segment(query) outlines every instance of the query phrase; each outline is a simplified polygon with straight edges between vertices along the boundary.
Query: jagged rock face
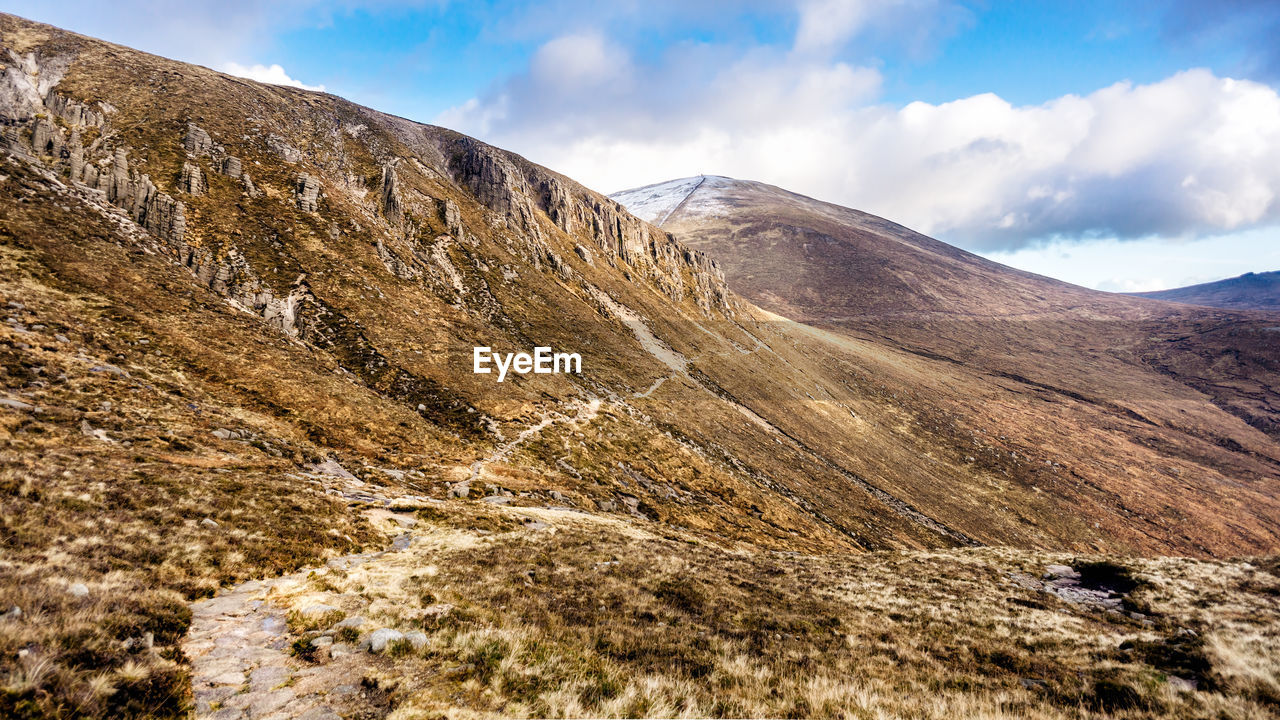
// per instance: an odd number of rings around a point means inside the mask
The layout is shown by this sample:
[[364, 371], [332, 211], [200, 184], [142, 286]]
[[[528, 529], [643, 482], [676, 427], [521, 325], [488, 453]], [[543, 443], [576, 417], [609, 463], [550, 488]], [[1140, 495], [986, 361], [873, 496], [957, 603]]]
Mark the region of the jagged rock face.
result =
[[381, 209], [384, 216], [389, 222], [398, 223], [403, 220], [403, 206], [396, 185], [396, 176], [395, 163], [391, 162], [383, 166], [381, 185]]
[[300, 173], [295, 182], [295, 197], [298, 208], [305, 212], [315, 212], [318, 207], [318, 200], [320, 189], [319, 179], [308, 173]]
[[[504, 153], [474, 139], [456, 139], [444, 155], [451, 158], [449, 168], [457, 182], [470, 189], [479, 201], [503, 219], [507, 227], [527, 234], [535, 246], [542, 236], [537, 219], [539, 209], [554, 226], [570, 234], [589, 238], [611, 266], [619, 262], [637, 269], [641, 276], [653, 281], [667, 296], [677, 302], [682, 302], [691, 289], [696, 303], [705, 313], [720, 312], [732, 315], [732, 303], [722, 273], [709, 257], [683, 247], [670, 235], [629, 214], [617, 202], [595, 194], [540, 167], [521, 162], [520, 167]], [[687, 286], [686, 273], [694, 278], [693, 288]], [[560, 262], [557, 257], [547, 257], [554, 266]]]

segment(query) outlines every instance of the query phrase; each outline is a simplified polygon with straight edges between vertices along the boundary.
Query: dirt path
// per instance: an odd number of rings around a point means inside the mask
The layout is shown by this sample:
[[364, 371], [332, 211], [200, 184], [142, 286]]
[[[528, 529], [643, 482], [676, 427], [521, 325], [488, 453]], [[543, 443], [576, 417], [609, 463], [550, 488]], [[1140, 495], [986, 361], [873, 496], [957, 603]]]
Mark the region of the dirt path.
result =
[[512, 440], [502, 445], [487, 457], [472, 463], [471, 474], [466, 482], [470, 483], [478, 479], [486, 466], [493, 463], [505, 461], [521, 444], [556, 422], [567, 422], [577, 426], [591, 421], [597, 416], [602, 402], [597, 398], [591, 398], [588, 402], [575, 401], [574, 406], [576, 410], [574, 415], [570, 416], [557, 412], [547, 412], [539, 422], [522, 431]]

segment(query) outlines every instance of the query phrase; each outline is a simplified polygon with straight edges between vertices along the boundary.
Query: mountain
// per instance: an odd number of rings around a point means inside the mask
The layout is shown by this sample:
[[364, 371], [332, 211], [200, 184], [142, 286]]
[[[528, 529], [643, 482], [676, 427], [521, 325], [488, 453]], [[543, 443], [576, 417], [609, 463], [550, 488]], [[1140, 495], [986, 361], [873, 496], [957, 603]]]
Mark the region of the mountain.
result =
[[[1029, 711], [1047, 702], [1016, 675], [1031, 667], [1061, 707], [1117, 708], [1112, 687], [1143, 688], [1195, 602], [1208, 601], [1215, 571], [1244, 587], [1237, 612], [1252, 618], [1274, 585], [1267, 566], [1204, 559], [1271, 552], [1280, 544], [1277, 451], [1266, 421], [1272, 386], [1244, 353], [1227, 365], [1170, 351], [1166, 371], [1134, 371], [1149, 337], [1103, 365], [1126, 369], [1087, 393], [1039, 380], [1020, 349], [1005, 348], [1009, 370], [924, 349], [933, 323], [958, 346], [974, 344], [955, 333], [995, 293], [1012, 293], [1007, 307], [971, 327], [997, 336], [1000, 322], [1032, 327], [1038, 291], [1056, 328], [1085, 333], [1080, 320], [1146, 322], [1161, 303], [1125, 298], [1111, 305], [1030, 275], [993, 290], [1005, 270], [903, 230], [895, 262], [913, 262], [923, 299], [905, 283], [867, 294], [902, 318], [861, 333], [819, 317], [821, 295], [803, 298], [815, 325], [792, 322], [748, 288], [735, 292], [739, 262], [713, 260], [696, 228], [679, 237], [556, 172], [461, 134], [377, 112], [331, 95], [247, 81], [5, 15], [0, 17], [0, 295], [7, 313], [0, 330], [1, 607], [0, 716], [197, 716], [572, 715], [837, 715], [861, 692], [914, 716], [923, 708], [893, 687], [939, 688], [940, 678], [965, 676], [939, 696], [944, 717], [1013, 692], [1000, 706]], [[581, 357], [581, 373], [475, 373], [478, 347], [505, 355], [543, 347]], [[1114, 623], [1151, 636], [1101, 676], [1092, 666]], [[1226, 669], [1213, 707], [1234, 712], [1263, 695]], [[1036, 638], [1015, 647], [1000, 630], [1029, 613]], [[1187, 576], [1174, 595], [1142, 599], [1133, 572], [1150, 588]], [[1086, 627], [1063, 641], [1047, 642], [1065, 612]], [[854, 284], [822, 291], [852, 312], [861, 293]], [[830, 209], [829, 233], [872, 232]], [[1249, 636], [1231, 629], [1214, 636], [1223, 648], [1245, 647]], [[862, 689], [846, 685], [855, 668], [874, 666]], [[1172, 554], [1201, 557], [1169, 564], [1141, 558]], [[877, 283], [898, 273], [882, 258]]]
[[1258, 273], [1251, 272], [1237, 277], [1179, 288], [1151, 292], [1131, 293], [1136, 296], [1189, 304], [1223, 308], [1250, 310], [1280, 311], [1280, 271]]
[[[764, 308], [784, 316], [975, 370], [1032, 391], [1056, 393], [1060, 398], [1111, 409], [1153, 427], [1187, 427], [1182, 414], [1206, 401], [1270, 436], [1263, 445], [1272, 444], [1280, 431], [1275, 411], [1280, 405], [1274, 380], [1280, 360], [1274, 341], [1274, 318], [1255, 313], [1182, 308], [1083, 288], [1000, 265], [874, 216], [816, 200], [761, 183], [703, 176], [617, 193], [613, 197], [718, 260], [731, 287]], [[1217, 420], [1194, 430], [1203, 437], [1212, 437]], [[1169, 415], [1173, 396], [1184, 406]], [[1273, 462], [1274, 449], [1261, 452]]]

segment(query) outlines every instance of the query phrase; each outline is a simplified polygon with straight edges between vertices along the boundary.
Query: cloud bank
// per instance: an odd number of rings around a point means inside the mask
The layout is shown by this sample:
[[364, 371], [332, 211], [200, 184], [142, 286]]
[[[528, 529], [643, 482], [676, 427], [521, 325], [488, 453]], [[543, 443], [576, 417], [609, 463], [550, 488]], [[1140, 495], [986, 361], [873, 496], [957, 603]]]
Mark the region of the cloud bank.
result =
[[1219, 77], [1206, 70], [1189, 70], [1145, 86], [1122, 82], [1083, 96], [1067, 95], [1037, 106], [1015, 106], [990, 93], [936, 105], [917, 102], [898, 108], [874, 103], [881, 76], [875, 68], [834, 61], [822, 50], [861, 26], [863, 18], [849, 17], [824, 29], [810, 28], [802, 15], [794, 47], [788, 50], [756, 48], [738, 54], [710, 44], [673, 47], [657, 61], [645, 65], [601, 33], [565, 34], [542, 45], [525, 70], [437, 119], [441, 123], [514, 149], [603, 191], [707, 172], [756, 179], [878, 214], [980, 250], [1010, 249], [1044, 237], [1193, 237], [1280, 222], [1280, 96], [1268, 85]]

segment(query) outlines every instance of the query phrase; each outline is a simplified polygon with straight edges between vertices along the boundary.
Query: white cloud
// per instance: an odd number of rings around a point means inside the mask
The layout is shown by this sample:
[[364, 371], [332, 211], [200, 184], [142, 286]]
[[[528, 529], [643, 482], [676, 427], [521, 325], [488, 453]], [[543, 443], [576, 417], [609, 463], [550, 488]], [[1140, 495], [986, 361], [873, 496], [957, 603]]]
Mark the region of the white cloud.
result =
[[[530, 70], [438, 118], [441, 123], [522, 153], [601, 190], [610, 191], [704, 172], [758, 180], [878, 214], [975, 249], [1014, 248], [1040, 237], [1194, 237], [1280, 222], [1280, 96], [1269, 86], [1192, 69], [1144, 86], [1121, 82], [1084, 96], [1067, 95], [1040, 105], [1016, 106], [990, 93], [939, 104], [917, 102], [898, 108], [873, 104], [880, 77], [876, 69], [761, 47], [734, 55], [715, 46], [678, 47], [652, 65], [641, 65], [622, 49], [597, 36], [566, 36], [543, 46]], [[577, 67], [582, 58], [591, 58], [590, 68]]]
[[289, 76], [281, 65], [277, 64], [268, 65], [258, 64], [247, 66], [234, 62], [226, 62], [221, 65], [220, 70], [228, 74], [253, 80], [259, 82], [292, 87], [314, 91], [325, 91], [325, 85], [307, 85]]

